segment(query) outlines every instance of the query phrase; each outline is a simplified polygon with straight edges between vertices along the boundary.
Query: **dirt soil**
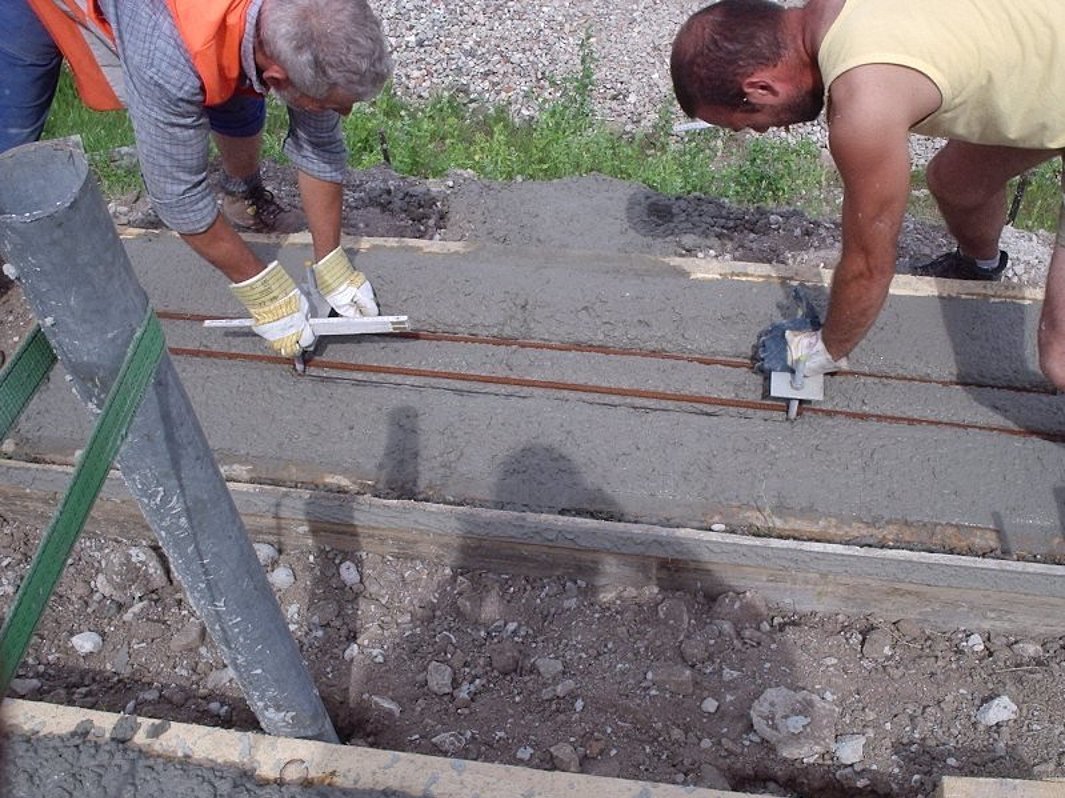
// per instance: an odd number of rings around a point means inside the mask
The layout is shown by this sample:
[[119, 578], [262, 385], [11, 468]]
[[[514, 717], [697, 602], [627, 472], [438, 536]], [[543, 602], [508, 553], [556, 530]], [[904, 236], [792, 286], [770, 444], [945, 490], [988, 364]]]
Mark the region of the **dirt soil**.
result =
[[[534, 578], [312, 547], [281, 550], [260, 543], [256, 550], [343, 740], [357, 744], [436, 755], [801, 798], [930, 795], [941, 774], [1025, 778], [1065, 776], [1065, 638], [1043, 638], [1018, 628], [1006, 634], [979, 629], [935, 630], [891, 618], [796, 615], [753, 595], [677, 593], [655, 587], [593, 586], [564, 577]], [[582, 248], [783, 262], [821, 256], [838, 244], [838, 227], [786, 209], [741, 210], [707, 197], [673, 198], [597, 176], [546, 184], [490, 184], [462, 174], [434, 182], [406, 179], [383, 168], [350, 175], [344, 229], [352, 234], [497, 241], [514, 244], [567, 246], [568, 230], [583, 229]], [[88, 533], [81, 538], [11, 691], [29, 699], [242, 729], [258, 727], [230, 673], [183, 597], [160, 550]], [[6, 516], [0, 507], [0, 609], [6, 612], [37, 545], [37, 524]], [[31, 323], [16, 286], [0, 285], [0, 348], [9, 351]], [[950, 245], [942, 229], [911, 222], [900, 264], [937, 254]], [[290, 172], [272, 166], [268, 182], [285, 201], [295, 196]], [[144, 212], [129, 196], [112, 203], [120, 222]]]

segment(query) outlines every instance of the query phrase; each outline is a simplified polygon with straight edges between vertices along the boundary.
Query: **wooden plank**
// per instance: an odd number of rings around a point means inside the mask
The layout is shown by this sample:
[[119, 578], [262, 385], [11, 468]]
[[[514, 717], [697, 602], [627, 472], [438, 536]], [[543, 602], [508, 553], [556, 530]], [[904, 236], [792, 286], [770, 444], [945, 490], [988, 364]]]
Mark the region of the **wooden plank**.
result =
[[[536, 575], [565, 573], [597, 585], [654, 584], [667, 589], [700, 589], [709, 593], [755, 590], [772, 603], [797, 611], [871, 613], [887, 619], [912, 618], [935, 628], [1016, 629], [1049, 634], [1065, 634], [1065, 566], [747, 536], [709, 531], [373, 498], [355, 493], [288, 488], [230, 481], [230, 491], [252, 537], [277, 542], [285, 546], [316, 545], [422, 559], [468, 568]], [[0, 505], [5, 516], [47, 518], [57, 492], [67, 483], [69, 468], [7, 462], [0, 464]], [[109, 482], [87, 528], [98, 534], [143, 539], [151, 535], [117, 476]]]
[[[773, 264], [703, 258], [645, 255], [646, 259], [660, 262], [666, 267], [687, 272], [693, 280], [742, 280], [766, 282], [801, 282], [830, 287], [835, 269], [815, 263]], [[923, 277], [906, 274], [895, 274], [889, 290], [892, 295], [911, 296], [973, 297], [1028, 303], [1043, 301], [1045, 287], [998, 282], [983, 282]], [[429, 254], [450, 254], [470, 252], [478, 248], [478, 243], [466, 241], [435, 241], [419, 239], [343, 235], [341, 243], [344, 247], [362, 251], [385, 248], [394, 249], [402, 248]], [[175, 232], [132, 228], [119, 228], [123, 239], [177, 237]], [[283, 237], [282, 245], [311, 245], [310, 233], [299, 232]], [[277, 244], [276, 234], [244, 234], [244, 239], [269, 244]], [[836, 264], [839, 256], [837, 251], [824, 251], [825, 262]], [[566, 250], [570, 255], [590, 251], [578, 248]]]
[[[144, 756], [179, 762], [186, 768], [209, 767], [236, 769], [266, 784], [284, 784], [322, 787], [355, 795], [421, 796], [430, 794], [436, 798], [557, 798], [564, 795], [597, 798], [744, 798], [740, 793], [538, 769], [344, 745], [234, 731], [177, 722], [157, 723], [142, 717], [132, 738], [122, 744]], [[90, 709], [64, 707], [51, 704], [9, 699], [0, 706], [0, 714], [8, 734], [70, 736], [88, 721], [99, 738], [106, 740], [124, 716]]]
[[943, 777], [934, 798], [1065, 798], [1065, 779], [1056, 779], [1044, 781], [1012, 780], [988, 778]]

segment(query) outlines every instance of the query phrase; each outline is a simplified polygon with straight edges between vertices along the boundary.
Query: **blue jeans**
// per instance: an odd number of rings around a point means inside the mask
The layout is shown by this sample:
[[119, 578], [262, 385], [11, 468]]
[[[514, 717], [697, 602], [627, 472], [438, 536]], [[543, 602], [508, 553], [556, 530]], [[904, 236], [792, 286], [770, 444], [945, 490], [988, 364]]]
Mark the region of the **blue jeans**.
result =
[[249, 137], [258, 134], [264, 127], [266, 116], [265, 98], [259, 95], [238, 93], [221, 105], [204, 108], [212, 131], [227, 136], [238, 138]]
[[57, 85], [62, 61], [61, 54], [51, 38], [25, 0], [0, 0], [0, 29], [5, 32], [0, 44], [0, 119], [0, 152], [38, 139], [44, 127]]

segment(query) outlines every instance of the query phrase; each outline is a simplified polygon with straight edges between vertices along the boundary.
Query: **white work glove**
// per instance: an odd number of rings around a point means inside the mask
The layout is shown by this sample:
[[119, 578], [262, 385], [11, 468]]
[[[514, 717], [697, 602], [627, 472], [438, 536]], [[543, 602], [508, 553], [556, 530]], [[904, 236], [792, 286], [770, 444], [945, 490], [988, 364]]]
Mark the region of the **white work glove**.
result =
[[261, 272], [248, 280], [231, 285], [231, 290], [251, 314], [254, 320], [253, 331], [267, 340], [273, 350], [283, 357], [293, 357], [314, 346], [316, 337], [309, 323], [310, 306], [307, 298], [296, 286], [293, 280], [277, 261], [273, 261]]
[[824, 345], [820, 331], [802, 331], [786, 330], [784, 334], [788, 353], [788, 365], [797, 372], [797, 365], [801, 360], [803, 376], [815, 376], [846, 369], [848, 365], [845, 357], [836, 360], [831, 357]]
[[342, 248], [338, 247], [313, 266], [316, 284], [319, 290], [335, 311], [345, 317], [376, 316], [380, 313], [373, 288], [363, 273], [354, 269]]

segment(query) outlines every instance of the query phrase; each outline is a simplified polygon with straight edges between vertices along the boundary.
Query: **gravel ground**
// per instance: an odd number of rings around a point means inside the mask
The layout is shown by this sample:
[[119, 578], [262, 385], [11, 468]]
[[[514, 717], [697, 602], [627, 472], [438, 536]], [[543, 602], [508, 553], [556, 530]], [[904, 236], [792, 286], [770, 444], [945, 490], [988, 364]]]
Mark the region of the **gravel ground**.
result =
[[[1065, 639], [1012, 630], [1007, 634], [978, 629], [932, 630], [904, 620], [793, 613], [752, 593], [715, 595], [613, 585], [595, 586], [570, 578], [494, 574], [428, 562], [313, 546], [286, 548], [259, 542], [256, 551], [342, 739], [359, 745], [431, 755], [795, 798], [928, 798], [942, 775], [1029, 778], [1065, 777], [1065, 691]], [[17, 697], [154, 718], [249, 730], [257, 725], [230, 671], [187, 602], [159, 549], [86, 533], [80, 540], [11, 689]], [[0, 519], [0, 612], [6, 609], [34, 551], [23, 521]], [[12, 798], [43, 795], [31, 772], [12, 775]], [[55, 763], [83, 779], [84, 759]]]
[[621, 3], [606, 3], [589, 0], [524, 3], [513, 0], [471, 0], [461, 3], [386, 0], [375, 4], [394, 49], [396, 89], [401, 96], [422, 99], [437, 91], [456, 92], [478, 102], [509, 105], [518, 117], [529, 117], [558, 96], [557, 79], [579, 71], [581, 44], [587, 35], [598, 62], [594, 104], [603, 118], [626, 130], [645, 129], [652, 125], [662, 104], [667, 103], [682, 118], [673, 101], [668, 65], [671, 42], [680, 25], [701, 4], [674, 0], [638, 0]]

